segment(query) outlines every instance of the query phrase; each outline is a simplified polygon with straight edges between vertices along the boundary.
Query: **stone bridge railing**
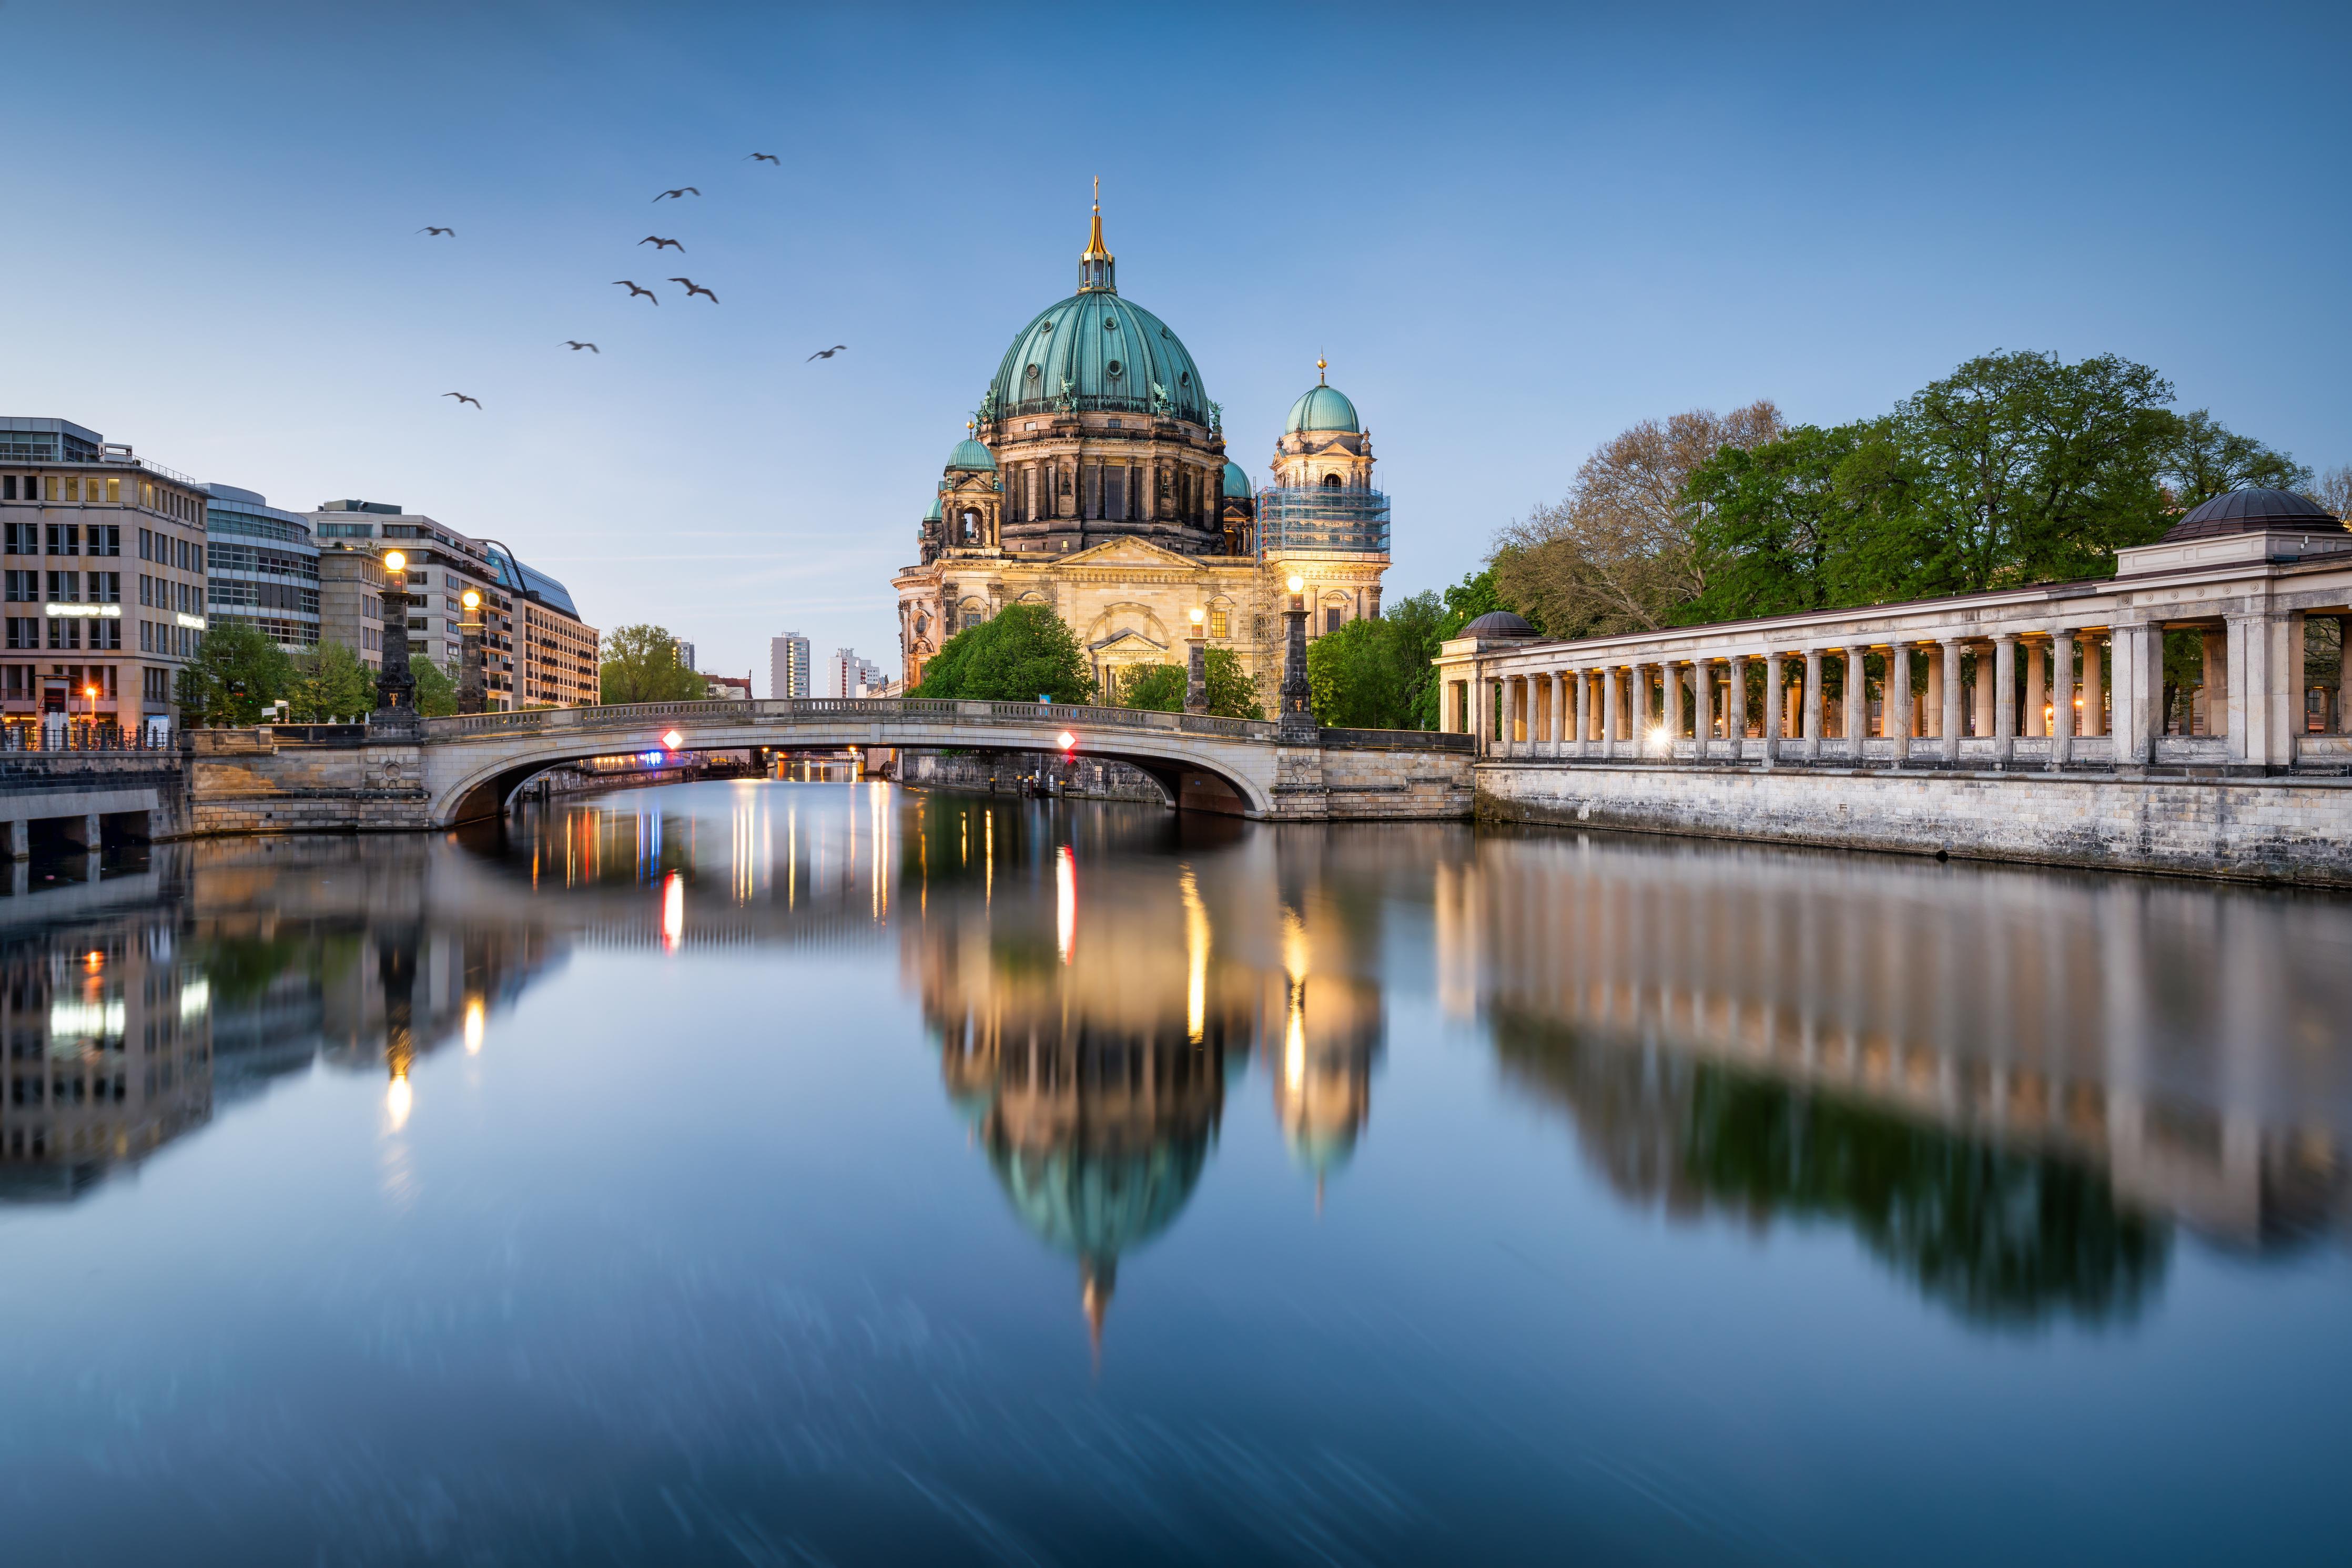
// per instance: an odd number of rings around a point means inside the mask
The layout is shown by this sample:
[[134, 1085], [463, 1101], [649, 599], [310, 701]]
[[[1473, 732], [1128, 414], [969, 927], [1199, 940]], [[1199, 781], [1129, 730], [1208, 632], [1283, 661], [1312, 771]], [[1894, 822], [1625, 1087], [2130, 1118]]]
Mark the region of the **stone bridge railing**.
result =
[[[745, 724], [854, 720], [1034, 727], [1040, 724], [1163, 731], [1272, 744], [1278, 727], [1273, 722], [1129, 708], [1054, 704], [918, 698], [723, 699], [530, 710], [430, 718], [425, 721], [425, 738], [432, 741], [609, 728], [635, 730], [654, 722]], [[1444, 737], [1427, 735], [1428, 742], [1441, 743]]]

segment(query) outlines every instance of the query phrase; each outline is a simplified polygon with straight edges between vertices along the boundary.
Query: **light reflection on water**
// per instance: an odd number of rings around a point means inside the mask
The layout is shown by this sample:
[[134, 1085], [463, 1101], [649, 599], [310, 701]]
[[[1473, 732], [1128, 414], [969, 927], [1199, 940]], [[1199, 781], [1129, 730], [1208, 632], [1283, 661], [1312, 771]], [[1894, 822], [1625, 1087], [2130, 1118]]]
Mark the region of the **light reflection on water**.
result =
[[[2352, 1281], [2352, 903], [2248, 890], [1628, 838], [1417, 826], [1269, 830], [1153, 812], [832, 785], [679, 786], [549, 807], [504, 840], [278, 840], [166, 846], [108, 876], [0, 900], [9, 1092], [0, 1110], [0, 1238], [26, 1287], [0, 1287], [0, 1334], [34, 1349], [1, 1372], [0, 1500], [58, 1562], [165, 1549], [181, 1560], [897, 1561], [1476, 1560], [1847, 1561], [2305, 1554], [2329, 1531]], [[136, 1507], [84, 1509], [123, 1472], [151, 1478]], [[102, 1335], [94, 1362], [39, 1337], [64, 1320]]]

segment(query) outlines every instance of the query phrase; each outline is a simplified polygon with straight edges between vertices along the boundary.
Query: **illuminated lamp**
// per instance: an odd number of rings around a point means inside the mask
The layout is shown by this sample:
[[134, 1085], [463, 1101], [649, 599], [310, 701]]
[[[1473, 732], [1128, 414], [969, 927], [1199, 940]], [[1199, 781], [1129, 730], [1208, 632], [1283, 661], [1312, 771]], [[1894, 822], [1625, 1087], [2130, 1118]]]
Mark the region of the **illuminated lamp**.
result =
[[678, 750], [684, 738], [680, 732], [674, 728], [667, 731], [660, 737], [665, 747], [671, 751]]
[[1077, 737], [1071, 732], [1066, 729], [1057, 734], [1056, 742], [1059, 748], [1066, 754], [1074, 750]]
[[393, 572], [404, 572], [407, 564], [407, 559], [404, 551], [393, 549], [385, 552], [383, 560], [385, 570]]
[[467, 588], [461, 596], [461, 601], [465, 608], [469, 611], [478, 609], [481, 601], [481, 597], [478, 590]]
[[1301, 593], [1305, 585], [1304, 578], [1294, 573], [1287, 580], [1287, 587], [1290, 593], [1296, 595]]

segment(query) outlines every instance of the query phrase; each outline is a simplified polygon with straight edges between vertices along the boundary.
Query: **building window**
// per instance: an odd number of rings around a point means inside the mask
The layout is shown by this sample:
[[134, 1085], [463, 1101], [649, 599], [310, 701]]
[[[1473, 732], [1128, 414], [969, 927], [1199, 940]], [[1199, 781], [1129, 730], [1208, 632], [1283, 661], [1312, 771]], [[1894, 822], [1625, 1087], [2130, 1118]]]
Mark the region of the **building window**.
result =
[[110, 476], [105, 481], [105, 501], [110, 504], [121, 504], [121, 481], [119, 477]]
[[39, 572], [31, 570], [7, 570], [5, 574], [5, 600], [9, 602], [38, 602]]
[[39, 525], [31, 523], [11, 523], [5, 524], [5, 553], [22, 555], [40, 555]]
[[48, 648], [55, 650], [79, 649], [80, 645], [80, 624], [78, 620], [61, 618], [48, 621]]
[[1328, 607], [1325, 612], [1325, 630], [1327, 633], [1337, 632], [1341, 627], [1344, 611], [1338, 607]]
[[48, 555], [79, 555], [79, 526], [73, 524], [50, 524], [47, 531]]
[[1212, 609], [1208, 615], [1208, 632], [1211, 638], [1223, 639], [1229, 635], [1229, 622], [1228, 612], [1223, 609]]
[[121, 527], [117, 525], [91, 525], [89, 530], [89, 554], [95, 556], [117, 557], [121, 555]]
[[6, 621], [6, 646], [10, 649], [37, 649], [40, 646], [39, 631], [41, 622], [37, 619], [10, 617]]

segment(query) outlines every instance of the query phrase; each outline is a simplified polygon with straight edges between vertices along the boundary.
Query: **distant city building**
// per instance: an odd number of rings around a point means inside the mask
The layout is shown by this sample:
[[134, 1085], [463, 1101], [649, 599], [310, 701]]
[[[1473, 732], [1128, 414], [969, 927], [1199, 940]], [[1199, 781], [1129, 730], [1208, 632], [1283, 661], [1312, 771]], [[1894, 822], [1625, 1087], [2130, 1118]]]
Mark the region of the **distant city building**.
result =
[[771, 640], [771, 697], [779, 699], [805, 698], [811, 695], [811, 647], [808, 638], [797, 632], [789, 632]]
[[301, 515], [268, 507], [261, 494], [222, 484], [206, 484], [208, 617], [215, 622], [241, 622], [254, 625], [289, 653], [313, 649], [320, 640], [321, 621], [318, 546]]
[[370, 669], [382, 669], [383, 626], [383, 593], [387, 577], [376, 554], [336, 540], [322, 549], [318, 559], [320, 602], [320, 641], [339, 643], [353, 650]]
[[0, 716], [10, 728], [47, 723], [151, 727], [173, 720], [177, 674], [194, 654], [206, 625], [206, 492], [203, 486], [80, 425], [55, 418], [0, 417], [0, 525], [4, 525], [5, 654], [0, 657]]
[[381, 555], [396, 548], [407, 557], [404, 585], [410, 653], [455, 673], [462, 653], [463, 590], [471, 586], [482, 592], [483, 651], [487, 707], [497, 712], [515, 706], [514, 607], [512, 594], [491, 560], [488, 546], [426, 516], [408, 513], [397, 505], [352, 499], [323, 502], [306, 517], [323, 552], [336, 546]]
[[750, 677], [734, 677], [698, 672], [706, 684], [707, 696], [712, 699], [730, 699], [750, 700], [753, 697], [752, 683]]
[[599, 632], [582, 621], [567, 591], [560, 581], [512, 558], [502, 545], [489, 545], [489, 558], [509, 596], [514, 610], [516, 697], [518, 706], [593, 706], [599, 702]]
[[673, 639], [678, 664], [688, 670], [695, 669], [697, 664], [696, 645], [693, 642]]
[[827, 661], [824, 672], [824, 689], [820, 695], [828, 697], [860, 698], [877, 692], [886, 684], [880, 667], [875, 662], [858, 657], [851, 648], [839, 648]]

